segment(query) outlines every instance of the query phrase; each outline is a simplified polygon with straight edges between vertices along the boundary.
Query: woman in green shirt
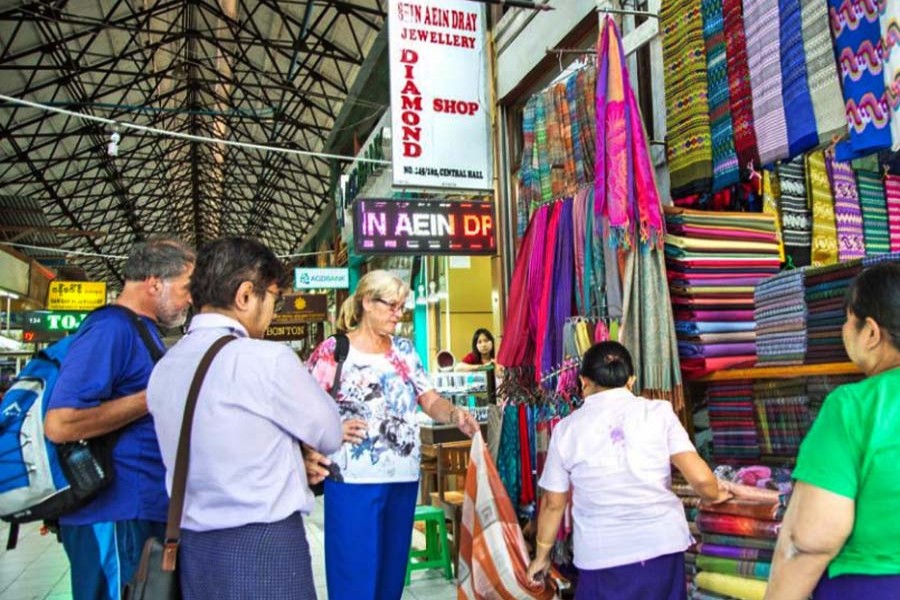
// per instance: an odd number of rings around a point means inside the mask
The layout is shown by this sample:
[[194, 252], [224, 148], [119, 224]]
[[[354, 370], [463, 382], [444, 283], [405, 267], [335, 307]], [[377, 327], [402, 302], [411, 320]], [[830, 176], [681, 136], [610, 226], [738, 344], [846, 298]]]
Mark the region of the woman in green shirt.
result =
[[828, 397], [801, 447], [794, 475], [796, 484], [778, 539], [766, 600], [806, 599], [812, 594], [815, 600], [848, 599], [882, 600], [900, 598], [900, 262], [880, 263], [862, 272], [849, 288], [845, 301], [846, 319], [842, 332], [844, 345], [852, 362], [867, 376], [863, 381], [838, 387]]

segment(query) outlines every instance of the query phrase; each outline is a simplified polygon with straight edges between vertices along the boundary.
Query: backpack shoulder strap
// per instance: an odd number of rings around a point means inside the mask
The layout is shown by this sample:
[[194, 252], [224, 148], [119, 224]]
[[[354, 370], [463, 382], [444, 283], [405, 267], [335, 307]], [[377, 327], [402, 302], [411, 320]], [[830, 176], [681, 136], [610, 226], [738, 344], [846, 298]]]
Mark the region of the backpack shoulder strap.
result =
[[125, 306], [116, 304], [109, 304], [94, 310], [91, 314], [101, 310], [113, 308], [126, 314], [135, 326], [141, 338], [149, 353], [154, 364], [158, 362], [163, 356], [165, 351], [160, 346], [157, 340], [151, 333], [145, 321], [135, 312], [131, 309]]
[[331, 396], [336, 399], [341, 386], [341, 381], [342, 367], [348, 356], [350, 346], [349, 339], [345, 334], [339, 333], [332, 336], [335, 340], [335, 345], [334, 358], [336, 362], [336, 367], [335, 374], [331, 389]]

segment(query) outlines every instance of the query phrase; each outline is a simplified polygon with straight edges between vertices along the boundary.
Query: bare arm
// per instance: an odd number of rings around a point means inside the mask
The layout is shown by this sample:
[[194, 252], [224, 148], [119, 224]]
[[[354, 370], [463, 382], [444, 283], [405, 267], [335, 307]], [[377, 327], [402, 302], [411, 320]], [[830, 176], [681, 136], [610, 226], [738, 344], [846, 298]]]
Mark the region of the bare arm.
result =
[[676, 453], [670, 457], [671, 461], [702, 499], [709, 502], [720, 502], [730, 499], [731, 493], [724, 491], [720, 491], [717, 479], [704, 460], [694, 451]]
[[44, 422], [45, 434], [52, 442], [61, 443], [93, 438], [119, 429], [148, 414], [146, 399], [146, 389], [134, 394], [101, 403], [98, 407], [80, 409], [72, 408], [58, 408], [47, 411]]
[[779, 533], [765, 600], [803, 600], [809, 597], [828, 565], [840, 551], [853, 529], [855, 510], [855, 500], [797, 481]]
[[560, 525], [567, 503], [568, 493], [545, 491], [541, 501], [536, 538], [536, 548], [535, 557], [529, 566], [527, 572], [527, 580], [531, 583], [535, 584], [539, 575], [543, 574], [550, 565], [550, 553]]
[[434, 420], [442, 423], [455, 424], [462, 432], [471, 437], [479, 430], [479, 425], [472, 415], [467, 411], [459, 409], [449, 400], [441, 396], [434, 390], [430, 390], [419, 396], [418, 400], [424, 412]]

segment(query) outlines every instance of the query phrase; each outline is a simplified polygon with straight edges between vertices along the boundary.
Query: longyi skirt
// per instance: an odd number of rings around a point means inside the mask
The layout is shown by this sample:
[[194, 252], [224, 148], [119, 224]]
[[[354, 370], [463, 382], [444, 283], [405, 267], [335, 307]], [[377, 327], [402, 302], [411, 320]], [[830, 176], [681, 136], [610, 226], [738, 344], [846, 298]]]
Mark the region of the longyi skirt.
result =
[[869, 575], [843, 575], [831, 578], [825, 574], [819, 581], [813, 593], [813, 600], [842, 600], [858, 598], [864, 598], [868, 600], [894, 600], [900, 597], [900, 575], [875, 576]]
[[316, 595], [309, 548], [301, 515], [296, 513], [286, 519], [271, 523], [255, 523], [233, 528], [203, 532], [183, 530], [179, 552], [180, 581], [184, 600], [204, 600], [214, 598], [218, 600], [316, 600]]
[[592, 570], [579, 569], [575, 600], [686, 600], [687, 597], [683, 551], [653, 558], [649, 560], [604, 569]]

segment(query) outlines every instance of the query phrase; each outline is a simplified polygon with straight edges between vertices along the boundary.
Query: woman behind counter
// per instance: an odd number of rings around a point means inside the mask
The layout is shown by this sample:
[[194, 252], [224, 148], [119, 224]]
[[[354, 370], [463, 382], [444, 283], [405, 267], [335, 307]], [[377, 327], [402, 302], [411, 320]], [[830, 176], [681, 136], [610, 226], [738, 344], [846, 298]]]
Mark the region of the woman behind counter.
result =
[[495, 341], [493, 336], [489, 330], [482, 328], [478, 328], [474, 333], [472, 340], [472, 351], [463, 357], [462, 361], [455, 366], [455, 370], [460, 371], [473, 371], [482, 369], [489, 365], [493, 365], [495, 357]]
[[[307, 472], [328, 473], [310, 462], [337, 465], [342, 481], [332, 477], [325, 480], [325, 552], [328, 595], [331, 600], [399, 600], [402, 594], [418, 488], [420, 453], [420, 438], [416, 415], [417, 405], [437, 422], [454, 424], [471, 437], [479, 426], [469, 412], [459, 409], [436, 392], [422, 366], [410, 340], [392, 336], [406, 304], [409, 289], [399, 278], [385, 271], [372, 271], [361, 278], [355, 293], [343, 304], [339, 329], [347, 332], [351, 347], [341, 372], [341, 385], [337, 399], [338, 409], [344, 422], [345, 442], [339, 451], [326, 458], [307, 452]], [[334, 338], [329, 338], [316, 349], [308, 363], [315, 378], [326, 391], [331, 389], [336, 371]]]
[[900, 263], [883, 263], [863, 271], [849, 288], [845, 301], [846, 317], [842, 332], [843, 342], [850, 360], [867, 376], [863, 381], [838, 387], [826, 399], [815, 422], [801, 445], [794, 474], [796, 482], [777, 542], [766, 598], [770, 600], [806, 599], [812, 594], [816, 600], [864, 598], [868, 600], [900, 599], [900, 415]]
[[685, 600], [684, 551], [692, 542], [682, 503], [670, 488], [672, 462], [704, 500], [715, 502], [727, 500], [731, 494], [720, 490], [716, 478], [695, 450], [669, 402], [648, 400], [631, 394], [634, 375], [632, 359], [626, 348], [617, 342], [601, 342], [585, 352], [579, 377], [585, 399], [583, 406], [558, 424], [552, 435], [540, 487], [545, 490], [541, 504], [536, 541], [536, 555], [527, 572], [532, 582], [549, 567], [549, 557], [567, 501], [568, 491], [572, 488], [574, 535], [574, 565], [580, 570], [575, 600]]

